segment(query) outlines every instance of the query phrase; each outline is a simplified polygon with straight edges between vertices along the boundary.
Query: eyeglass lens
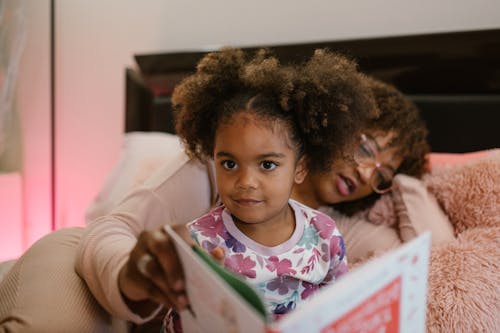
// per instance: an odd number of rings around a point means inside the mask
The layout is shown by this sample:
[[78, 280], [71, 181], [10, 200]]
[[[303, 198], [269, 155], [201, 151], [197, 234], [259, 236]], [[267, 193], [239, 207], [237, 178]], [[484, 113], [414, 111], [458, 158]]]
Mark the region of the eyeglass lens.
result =
[[393, 175], [392, 171], [382, 166], [382, 167], [377, 168], [372, 175], [371, 180], [372, 187], [373, 187], [375, 191], [380, 192], [384, 192], [392, 188], [392, 183]]
[[[365, 135], [363, 135], [359, 146], [354, 155], [354, 158], [357, 163], [361, 165], [376, 165], [378, 156], [378, 148], [377, 144], [375, 140]], [[392, 170], [383, 166], [379, 166], [375, 168], [370, 180], [372, 188], [377, 192], [382, 193], [387, 191], [391, 189], [392, 185], [393, 174]]]

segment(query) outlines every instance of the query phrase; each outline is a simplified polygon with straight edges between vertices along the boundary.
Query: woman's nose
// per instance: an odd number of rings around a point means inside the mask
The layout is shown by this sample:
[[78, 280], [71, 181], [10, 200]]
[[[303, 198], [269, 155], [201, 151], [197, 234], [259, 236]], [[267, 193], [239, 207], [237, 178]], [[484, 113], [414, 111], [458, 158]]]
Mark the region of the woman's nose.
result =
[[357, 168], [357, 170], [359, 174], [361, 182], [365, 183], [363, 184], [369, 183], [371, 177], [373, 173], [375, 166], [369, 165], [358, 165]]

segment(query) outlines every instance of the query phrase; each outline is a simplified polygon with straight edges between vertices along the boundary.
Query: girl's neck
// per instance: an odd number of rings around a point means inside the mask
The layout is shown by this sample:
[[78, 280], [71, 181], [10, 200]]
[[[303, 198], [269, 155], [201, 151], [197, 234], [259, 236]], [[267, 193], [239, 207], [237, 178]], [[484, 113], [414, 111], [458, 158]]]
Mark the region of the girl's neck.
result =
[[316, 195], [313, 187], [308, 176], [302, 183], [294, 185], [291, 196], [293, 199], [301, 203], [314, 209], [318, 209], [321, 205], [320, 202], [316, 199]]
[[295, 230], [295, 224], [296, 226], [294, 210], [288, 205], [287, 205], [280, 217], [269, 221], [258, 223], [249, 223], [243, 222], [233, 215], [232, 216], [235, 225], [241, 232], [254, 241], [262, 245], [269, 247], [277, 246], [287, 241], [293, 234]]

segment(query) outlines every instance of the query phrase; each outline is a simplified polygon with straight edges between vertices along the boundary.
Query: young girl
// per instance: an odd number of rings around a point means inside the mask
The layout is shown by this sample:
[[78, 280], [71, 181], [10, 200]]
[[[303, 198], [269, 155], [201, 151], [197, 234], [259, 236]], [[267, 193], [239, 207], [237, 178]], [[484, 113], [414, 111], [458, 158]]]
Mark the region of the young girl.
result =
[[[326, 215], [290, 199], [292, 188], [303, 181], [307, 173], [306, 158], [304, 148], [308, 139], [306, 133], [297, 120], [303, 111], [293, 105], [293, 98], [284, 101], [285, 96], [293, 96], [293, 72], [288, 68], [279, 68], [272, 58], [267, 58], [261, 55], [252, 61], [244, 61], [242, 52], [234, 50], [226, 50], [220, 53], [210, 54], [202, 60], [197, 72], [177, 88], [174, 97], [179, 109], [177, 128], [179, 135], [189, 143], [198, 142], [197, 146], [187, 145], [187, 152], [203, 160], [211, 157], [215, 164], [216, 185], [222, 204], [187, 225], [193, 239], [209, 253], [216, 249], [223, 249], [223, 265], [244, 278], [262, 292], [268, 312], [276, 318], [293, 309], [323, 286], [334, 282], [347, 271], [344, 242], [333, 220]], [[248, 88], [260, 73], [250, 73], [257, 67], [276, 82], [287, 83], [284, 90], [276, 91], [271, 88], [257, 89]], [[206, 82], [212, 82], [220, 89], [232, 91], [231, 97], [217, 100], [212, 85]], [[203, 106], [192, 103], [193, 99], [200, 102], [211, 99], [214, 101]]]

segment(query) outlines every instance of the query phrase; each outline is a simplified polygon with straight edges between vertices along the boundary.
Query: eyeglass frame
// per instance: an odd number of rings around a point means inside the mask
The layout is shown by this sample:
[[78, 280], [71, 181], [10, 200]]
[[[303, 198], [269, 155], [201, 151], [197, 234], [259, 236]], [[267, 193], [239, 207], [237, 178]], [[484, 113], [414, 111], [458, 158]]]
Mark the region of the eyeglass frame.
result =
[[[359, 145], [356, 150], [354, 154], [354, 160], [358, 166], [372, 166], [373, 168], [369, 178], [370, 185], [375, 192], [379, 194], [383, 194], [389, 192], [394, 189], [394, 185], [393, 181], [395, 174], [395, 170], [390, 166], [382, 164], [379, 160], [379, 157], [381, 149], [377, 142], [374, 138], [369, 135], [363, 133], [359, 136], [361, 136]], [[390, 187], [383, 189], [379, 189], [378, 186], [383, 183], [376, 184], [377, 172], [380, 172], [380, 170], [384, 170], [389, 172], [390, 176]], [[359, 157], [358, 152], [364, 147], [370, 147], [370, 156], [366, 157]], [[364, 145], [365, 142], [370, 142], [374, 144], [368, 145]], [[368, 164], [366, 159], [369, 159]]]

